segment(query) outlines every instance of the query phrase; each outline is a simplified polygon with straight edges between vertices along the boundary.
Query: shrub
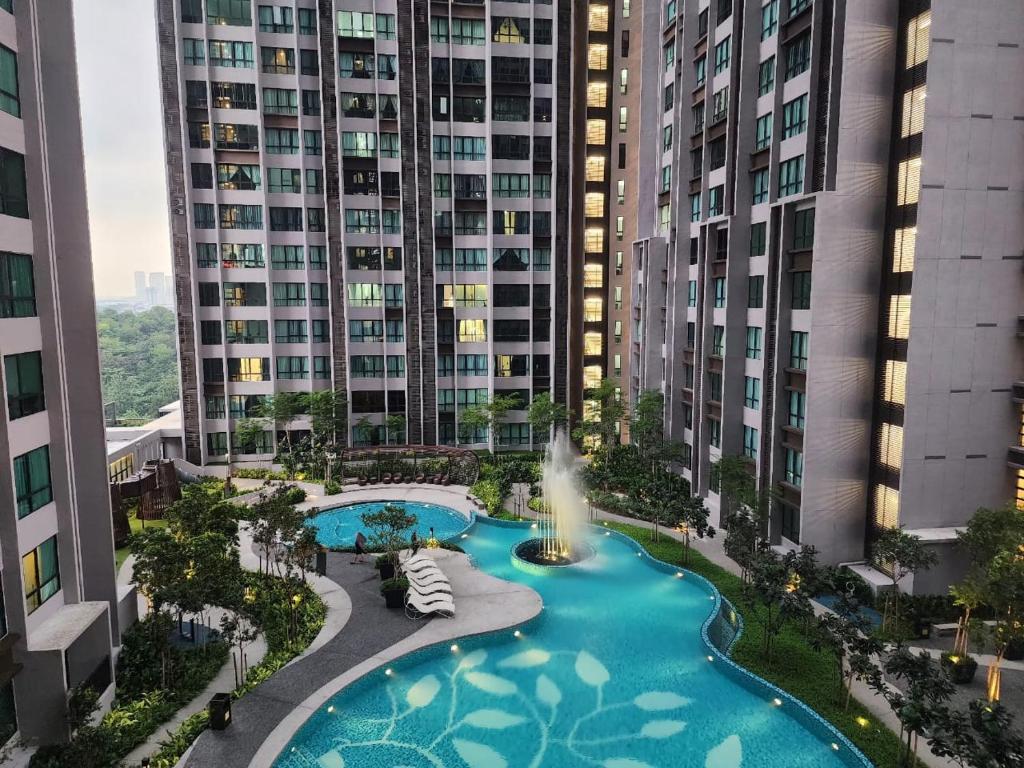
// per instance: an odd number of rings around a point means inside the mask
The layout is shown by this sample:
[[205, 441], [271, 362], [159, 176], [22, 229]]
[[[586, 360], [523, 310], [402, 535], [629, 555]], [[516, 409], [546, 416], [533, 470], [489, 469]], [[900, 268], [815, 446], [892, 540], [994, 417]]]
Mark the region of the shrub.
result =
[[332, 481], [325, 483], [324, 488], [324, 494], [329, 496], [339, 494], [343, 492], [343, 488], [339, 483], [332, 480]]
[[382, 594], [389, 591], [406, 590], [409, 586], [409, 580], [403, 577], [398, 577], [383, 581], [380, 586], [380, 591]]
[[488, 514], [497, 514], [502, 508], [504, 499], [507, 493], [503, 493], [499, 484], [496, 480], [490, 479], [482, 479], [475, 483], [469, 490], [471, 494], [475, 496], [483, 502], [487, 510]]
[[302, 503], [306, 500], [307, 494], [305, 490], [297, 486], [292, 486], [288, 488], [285, 499], [286, 498], [287, 503], [294, 505]]

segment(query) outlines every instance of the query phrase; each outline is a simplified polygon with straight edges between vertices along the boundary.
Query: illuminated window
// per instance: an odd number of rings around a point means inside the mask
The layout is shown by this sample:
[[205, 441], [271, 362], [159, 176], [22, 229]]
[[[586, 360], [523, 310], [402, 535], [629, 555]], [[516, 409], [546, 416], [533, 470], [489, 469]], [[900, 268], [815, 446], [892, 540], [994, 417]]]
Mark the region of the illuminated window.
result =
[[893, 469], [900, 469], [902, 465], [903, 439], [903, 427], [882, 422], [879, 438], [879, 458], [882, 464]]
[[584, 299], [584, 322], [600, 322], [603, 318], [603, 299], [599, 297], [589, 297]]
[[909, 23], [907, 29], [906, 68], [910, 68], [927, 60], [929, 53], [929, 36], [931, 20], [931, 11], [927, 11], [913, 18]]
[[605, 177], [605, 158], [602, 156], [589, 156], [586, 160], [586, 181], [603, 181]]
[[460, 319], [458, 322], [458, 342], [483, 342], [487, 341], [487, 321], [483, 319]]
[[603, 371], [602, 366], [597, 365], [584, 366], [583, 373], [583, 383], [584, 389], [593, 389], [599, 386], [603, 377]]
[[588, 68], [594, 70], [603, 70], [607, 69], [608, 45], [601, 43], [588, 43]]
[[492, 18], [493, 42], [500, 43], [520, 44], [529, 42], [529, 20], [509, 17]]
[[883, 380], [883, 389], [882, 396], [885, 401], [898, 405], [905, 405], [906, 377], [907, 364], [903, 361], [886, 360], [884, 365]]
[[608, 6], [604, 5], [590, 5], [588, 26], [590, 31], [599, 32], [607, 32], [608, 28]]
[[893, 272], [913, 272], [916, 241], [916, 227], [909, 228], [900, 228], [895, 231], [893, 251]]
[[893, 295], [890, 299], [888, 322], [888, 336], [892, 339], [905, 339], [909, 338], [910, 323], [911, 295]]
[[599, 217], [603, 216], [604, 210], [604, 194], [600, 192], [587, 192], [585, 195], [585, 216], [590, 217]]
[[593, 331], [584, 333], [584, 355], [598, 355], [602, 354], [603, 344], [602, 333]]
[[619, 85], [621, 94], [626, 94], [628, 90], [628, 70], [623, 67], [620, 71], [620, 83]]
[[901, 136], [905, 138], [922, 132], [923, 128], [926, 94], [926, 87], [922, 85], [905, 92], [903, 99]]
[[874, 521], [876, 525], [882, 528], [894, 528], [898, 525], [899, 515], [899, 492], [887, 486], [880, 484], [875, 487], [875, 500]]
[[587, 83], [587, 107], [601, 108], [606, 107], [608, 87], [607, 82], [601, 81]]
[[604, 232], [603, 228], [597, 227], [590, 227], [585, 230], [584, 241], [584, 247], [586, 252], [598, 253], [603, 252], [604, 246]]
[[1018, 509], [1024, 509], [1024, 469], [1018, 469], [1016, 477], [1016, 505]]
[[605, 144], [606, 128], [606, 124], [604, 119], [588, 119], [586, 123], [586, 139], [588, 144], [601, 145]]
[[918, 202], [920, 189], [920, 179], [921, 157], [902, 161], [898, 167], [897, 205], [914, 204]]
[[599, 264], [584, 264], [584, 288], [603, 288], [603, 267]]

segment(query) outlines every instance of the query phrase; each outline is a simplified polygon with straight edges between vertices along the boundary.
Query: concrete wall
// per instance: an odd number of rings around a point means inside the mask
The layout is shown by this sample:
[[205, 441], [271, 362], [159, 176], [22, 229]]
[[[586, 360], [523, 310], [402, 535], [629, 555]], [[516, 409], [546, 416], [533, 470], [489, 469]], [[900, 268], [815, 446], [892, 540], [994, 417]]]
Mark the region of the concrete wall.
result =
[[1024, 378], [1024, 348], [1016, 333], [1018, 316], [1024, 313], [1024, 103], [1020, 77], [1024, 72], [1024, 6], [1011, 0], [986, 0], [966, 4], [948, 0], [933, 0], [922, 158], [922, 172], [913, 281], [900, 509], [900, 521], [910, 529], [962, 525], [977, 507], [1003, 505], [1012, 495], [1012, 475], [1006, 465], [1007, 448], [1020, 443], [1020, 406], [1011, 401], [1010, 387]]

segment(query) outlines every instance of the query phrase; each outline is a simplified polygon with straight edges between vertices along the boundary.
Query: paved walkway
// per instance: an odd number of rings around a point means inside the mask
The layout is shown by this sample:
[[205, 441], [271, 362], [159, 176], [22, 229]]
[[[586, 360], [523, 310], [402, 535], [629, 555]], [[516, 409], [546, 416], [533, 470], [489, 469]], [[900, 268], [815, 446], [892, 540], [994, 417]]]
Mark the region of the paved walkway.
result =
[[[242, 768], [246, 766], [268, 766], [303, 722], [336, 691], [370, 671], [420, 647], [460, 637], [518, 625], [538, 614], [543, 607], [538, 595], [526, 587], [492, 578], [474, 568], [466, 555], [442, 550], [431, 551], [451, 581], [458, 616], [450, 620], [411, 621], [400, 611], [387, 610], [379, 591], [379, 578], [370, 558], [364, 564], [353, 564], [349, 553], [328, 553], [326, 581], [338, 585], [338, 592], [349, 599], [347, 606], [328, 610], [328, 624], [307, 652], [233, 704], [233, 725], [223, 732], [205, 731], [178, 765], [194, 768]], [[451, 490], [429, 489], [449, 497], [440, 502], [451, 504]], [[388, 486], [392, 499], [403, 487]], [[380, 499], [380, 490], [359, 489]], [[348, 492], [341, 495], [347, 500], [360, 500]], [[423, 493], [416, 493], [417, 500], [425, 500]], [[338, 616], [345, 618], [339, 627]]]

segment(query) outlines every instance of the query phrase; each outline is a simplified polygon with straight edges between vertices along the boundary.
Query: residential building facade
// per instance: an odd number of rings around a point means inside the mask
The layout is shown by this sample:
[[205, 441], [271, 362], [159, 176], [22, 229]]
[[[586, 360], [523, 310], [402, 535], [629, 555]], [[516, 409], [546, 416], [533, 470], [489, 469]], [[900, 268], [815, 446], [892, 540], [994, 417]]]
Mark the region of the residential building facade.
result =
[[[1021, 71], [1022, 11], [1011, 4], [907, 0], [897, 3], [830, 0], [774, 0], [764, 3], [687, 0], [661, 21], [665, 49], [675, 47], [676, 72], [664, 76], [662, 100], [644, 100], [642, 122], [657, 121], [677, 139], [652, 156], [641, 141], [640, 179], [671, 178], [675, 183], [640, 196], [641, 236], [633, 245], [633, 334], [630, 397], [646, 389], [664, 390], [669, 434], [685, 444], [685, 474], [719, 517], [715, 463], [724, 456], [745, 456], [758, 490], [772, 497], [769, 527], [773, 543], [814, 545], [827, 562], [865, 562], [878, 531], [896, 524], [920, 536], [940, 553], [940, 565], [916, 578], [915, 591], [941, 591], [964, 568], [954, 547], [955, 533], [977, 507], [1024, 502], [1021, 486], [1022, 269], [1022, 93], [1003, 73]], [[883, 578], [865, 565], [867, 578]]]
[[[277, 436], [270, 428], [252, 445], [233, 439], [236, 424], [273, 392], [334, 388], [348, 397], [350, 444], [452, 444], [528, 448], [547, 438], [530, 434], [525, 411], [533, 396], [547, 391], [559, 403], [568, 400], [570, 117], [572, 2], [456, 2], [446, 6], [404, 0], [315, 2], [311, 0], [175, 0], [157, 4], [180, 353], [185, 457], [196, 464], [265, 457], [274, 452]], [[515, 395], [519, 402], [493, 434], [460, 424], [459, 413], [498, 395]]]
[[50, 743], [67, 737], [67, 696], [75, 686], [90, 685], [108, 702], [113, 693], [112, 646], [119, 643], [110, 502], [103, 452], [103, 424], [71, 0], [0, 0], [0, 347], [5, 393], [0, 429], [0, 507], [0, 740], [17, 731], [26, 743]]

